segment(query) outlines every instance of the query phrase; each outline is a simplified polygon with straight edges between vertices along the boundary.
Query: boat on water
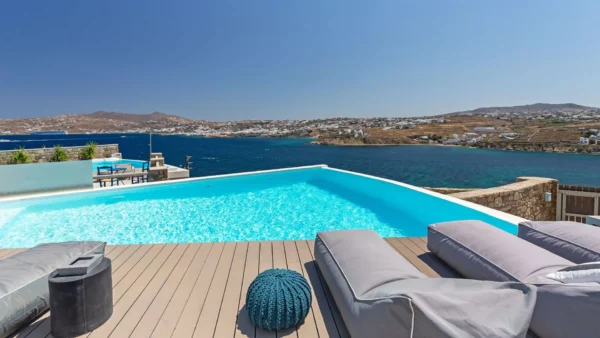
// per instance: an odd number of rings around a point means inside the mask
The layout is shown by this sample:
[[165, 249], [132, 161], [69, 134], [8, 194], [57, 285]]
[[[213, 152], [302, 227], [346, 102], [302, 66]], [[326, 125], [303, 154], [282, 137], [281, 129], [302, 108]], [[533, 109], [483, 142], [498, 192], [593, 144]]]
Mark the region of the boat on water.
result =
[[28, 135], [67, 135], [68, 133], [67, 131], [61, 130], [58, 130], [54, 131], [46, 131], [32, 132]]

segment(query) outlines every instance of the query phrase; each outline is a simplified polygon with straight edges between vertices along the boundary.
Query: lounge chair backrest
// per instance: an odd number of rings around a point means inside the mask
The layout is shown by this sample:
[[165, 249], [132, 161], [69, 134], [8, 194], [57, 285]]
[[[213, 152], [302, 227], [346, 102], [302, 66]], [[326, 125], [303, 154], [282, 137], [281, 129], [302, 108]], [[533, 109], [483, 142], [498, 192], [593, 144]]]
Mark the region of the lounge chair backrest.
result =
[[443, 260], [460, 274], [468, 278], [483, 280], [504, 281], [517, 281], [529, 283], [545, 283], [554, 284], [559, 283], [544, 277], [551, 273], [575, 264], [563, 258], [538, 247], [502, 230], [481, 221], [469, 220], [462, 221], [431, 224], [428, 229], [428, 246], [429, 250]]
[[518, 237], [547, 250], [568, 260], [578, 264], [590, 262], [600, 261], [600, 228], [592, 225], [574, 222], [562, 221], [527, 221], [519, 223]]

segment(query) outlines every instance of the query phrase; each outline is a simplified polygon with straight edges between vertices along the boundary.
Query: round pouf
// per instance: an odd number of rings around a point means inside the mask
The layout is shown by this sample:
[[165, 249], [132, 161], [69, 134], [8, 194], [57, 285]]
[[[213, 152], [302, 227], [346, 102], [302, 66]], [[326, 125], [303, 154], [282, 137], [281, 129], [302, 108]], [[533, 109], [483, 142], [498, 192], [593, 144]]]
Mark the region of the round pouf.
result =
[[307, 281], [302, 275], [295, 271], [283, 269], [270, 269], [259, 274], [249, 287], [246, 299], [246, 307], [251, 321], [258, 327], [268, 330], [278, 330], [290, 328], [295, 326], [302, 322], [306, 316], [311, 306], [312, 298], [310, 287]]

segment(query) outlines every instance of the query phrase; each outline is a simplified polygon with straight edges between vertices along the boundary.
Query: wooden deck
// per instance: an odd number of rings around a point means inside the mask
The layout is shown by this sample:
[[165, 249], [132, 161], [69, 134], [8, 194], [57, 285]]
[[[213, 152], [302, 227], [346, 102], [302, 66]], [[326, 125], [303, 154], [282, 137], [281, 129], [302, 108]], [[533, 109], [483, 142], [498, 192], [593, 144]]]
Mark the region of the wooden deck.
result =
[[[114, 312], [109, 321], [86, 337], [175, 337], [179, 338], [192, 337], [267, 337], [271, 338], [288, 337], [304, 338], [309, 337], [349, 337], [339, 313], [314, 261], [313, 241], [274, 241], [262, 242], [171, 244], [108, 246], [105, 254], [112, 259]], [[253, 327], [245, 311], [245, 296], [249, 285], [258, 273], [270, 268], [287, 268], [303, 273], [313, 288], [313, 306], [304, 323], [295, 329], [276, 332], [269, 332]], [[425, 238], [387, 238], [388, 243], [428, 277], [454, 277], [454, 273], [427, 251]], [[49, 312], [11, 337], [23, 338], [51, 337]], [[23, 249], [0, 249], [0, 259], [16, 253]]]

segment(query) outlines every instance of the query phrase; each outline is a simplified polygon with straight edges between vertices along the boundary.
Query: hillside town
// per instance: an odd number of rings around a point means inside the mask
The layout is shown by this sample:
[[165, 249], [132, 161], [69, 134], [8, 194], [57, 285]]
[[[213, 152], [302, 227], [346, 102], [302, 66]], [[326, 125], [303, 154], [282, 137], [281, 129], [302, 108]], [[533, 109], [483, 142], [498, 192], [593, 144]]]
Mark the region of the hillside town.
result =
[[45, 118], [31, 118], [0, 120], [0, 135], [27, 134], [38, 132], [61, 130], [73, 134], [134, 133], [149, 133], [211, 137], [314, 137], [317, 144], [352, 145], [422, 144], [459, 145], [490, 147], [519, 145], [566, 146], [578, 146], [597, 145], [600, 137], [600, 109], [570, 104], [537, 104], [525, 106], [486, 108], [427, 117], [382, 117], [360, 118], [336, 118], [305, 120], [264, 120], [220, 121], [193, 120], [161, 113], [135, 114], [100, 112], [89, 114], [74, 114]]

